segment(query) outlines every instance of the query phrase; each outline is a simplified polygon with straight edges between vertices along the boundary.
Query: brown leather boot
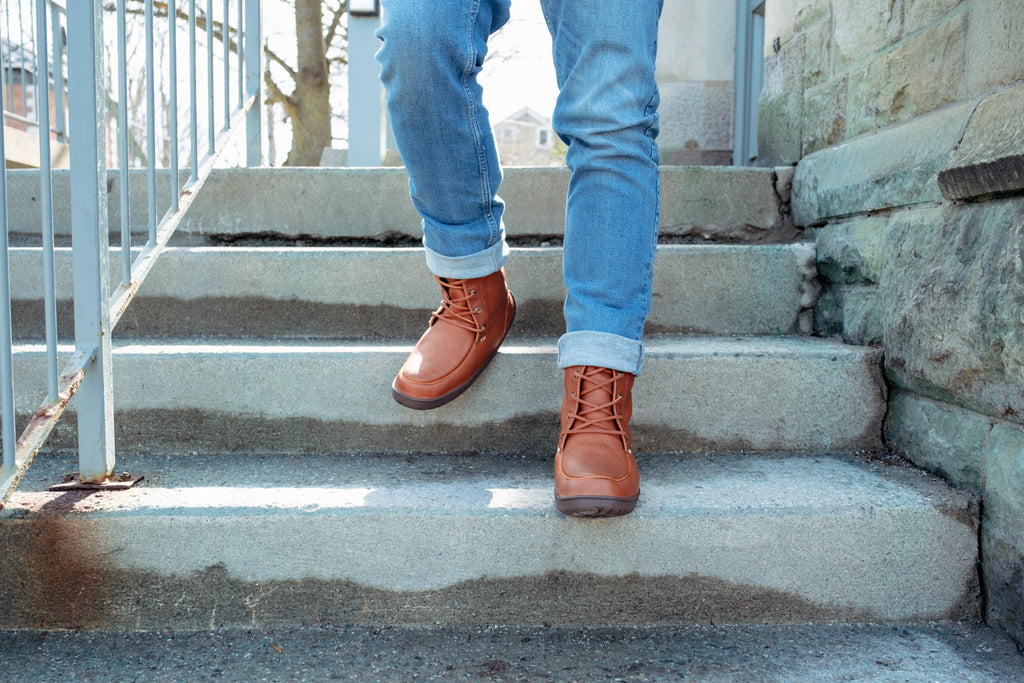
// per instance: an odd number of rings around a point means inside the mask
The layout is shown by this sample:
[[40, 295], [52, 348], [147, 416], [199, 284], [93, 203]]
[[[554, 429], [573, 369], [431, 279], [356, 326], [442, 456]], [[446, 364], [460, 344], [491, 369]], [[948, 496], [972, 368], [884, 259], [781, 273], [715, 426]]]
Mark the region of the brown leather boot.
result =
[[442, 304], [433, 314], [428, 327], [399, 371], [393, 383], [393, 397], [402, 405], [415, 409], [429, 409], [441, 406], [455, 399], [469, 387], [496, 353], [513, 321], [516, 303], [508, 290], [503, 269], [482, 278], [460, 280], [436, 278], [442, 289]]
[[575, 366], [565, 369], [565, 393], [561, 415], [561, 433], [555, 460], [555, 496], [557, 509], [565, 515], [584, 517], [620, 516], [630, 513], [636, 506], [640, 494], [637, 464], [630, 448], [631, 390], [635, 375], [610, 369], [586, 366]]

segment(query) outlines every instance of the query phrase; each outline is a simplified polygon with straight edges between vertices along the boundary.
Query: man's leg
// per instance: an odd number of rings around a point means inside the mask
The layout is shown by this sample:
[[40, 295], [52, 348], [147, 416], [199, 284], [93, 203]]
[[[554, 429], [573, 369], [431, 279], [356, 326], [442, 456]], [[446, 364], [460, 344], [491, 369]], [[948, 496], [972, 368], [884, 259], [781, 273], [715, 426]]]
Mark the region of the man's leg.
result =
[[506, 285], [502, 268], [508, 253], [502, 222], [503, 204], [496, 194], [502, 177], [498, 157], [477, 77], [486, 53], [488, 36], [508, 21], [509, 0], [384, 0], [379, 54], [389, 113], [398, 146], [410, 178], [410, 192], [415, 206], [422, 217], [427, 264], [442, 286], [442, 305], [431, 318], [430, 325], [394, 380], [393, 395], [401, 404], [418, 409], [439, 407], [457, 397], [475, 380], [503, 340], [514, 315], [514, 303]]
[[565, 393], [561, 419], [562, 427], [555, 467], [557, 505], [563, 513], [579, 516], [622, 515], [633, 510], [639, 495], [639, 481], [630, 442], [631, 387], [643, 364], [642, 332], [649, 308], [659, 213], [658, 151], [656, 147], [658, 92], [654, 78], [657, 32], [662, 0], [542, 0], [551, 35], [560, 94], [555, 108], [554, 129], [569, 146], [566, 159], [572, 173], [568, 195], [563, 272], [568, 295], [565, 305], [566, 333], [559, 341], [559, 366], [565, 369]]

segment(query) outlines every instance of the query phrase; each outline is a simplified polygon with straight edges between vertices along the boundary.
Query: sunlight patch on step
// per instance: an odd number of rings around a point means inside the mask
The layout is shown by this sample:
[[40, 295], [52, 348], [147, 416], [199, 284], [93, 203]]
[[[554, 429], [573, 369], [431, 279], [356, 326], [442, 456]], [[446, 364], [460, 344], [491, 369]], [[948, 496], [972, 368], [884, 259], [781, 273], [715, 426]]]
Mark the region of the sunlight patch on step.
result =
[[[141, 488], [114, 495], [94, 495], [85, 497], [69, 505], [67, 511], [79, 513], [94, 512], [162, 511], [206, 511], [245, 509], [280, 509], [304, 512], [365, 507], [367, 497], [378, 489], [366, 487], [338, 488], [251, 487], [214, 486], [147, 489]], [[48, 492], [19, 492], [17, 500], [10, 501], [13, 507], [36, 508], [50, 504], [61, 495]]]
[[552, 494], [550, 489], [526, 488], [495, 488], [486, 490], [492, 495], [488, 507], [494, 509], [511, 509], [534, 508], [551, 504]]

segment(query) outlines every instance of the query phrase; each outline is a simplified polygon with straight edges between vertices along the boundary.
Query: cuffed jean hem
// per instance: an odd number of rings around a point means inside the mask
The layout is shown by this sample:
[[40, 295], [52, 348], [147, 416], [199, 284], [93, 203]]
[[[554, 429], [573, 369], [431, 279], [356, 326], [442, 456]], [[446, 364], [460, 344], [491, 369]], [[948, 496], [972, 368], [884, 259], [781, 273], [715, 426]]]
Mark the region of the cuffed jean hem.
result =
[[601, 367], [639, 375], [643, 364], [644, 356], [644, 346], [642, 342], [610, 333], [584, 330], [567, 333], [560, 338], [558, 344], [558, 368], [564, 368], [581, 365]]
[[425, 246], [426, 262], [429, 270], [438, 277], [457, 279], [467, 279], [484, 277], [498, 271], [503, 266], [509, 255], [509, 248], [505, 240], [501, 239], [488, 249], [469, 255], [458, 257], [450, 257], [442, 255]]

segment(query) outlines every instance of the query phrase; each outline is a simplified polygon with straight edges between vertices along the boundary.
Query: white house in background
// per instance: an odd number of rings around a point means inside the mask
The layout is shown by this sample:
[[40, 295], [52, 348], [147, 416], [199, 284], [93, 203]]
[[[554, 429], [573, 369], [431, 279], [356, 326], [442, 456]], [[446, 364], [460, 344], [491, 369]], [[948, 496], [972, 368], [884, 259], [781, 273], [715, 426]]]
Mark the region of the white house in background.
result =
[[494, 125], [494, 134], [502, 164], [508, 166], [559, 166], [564, 164], [564, 146], [553, 131], [550, 119], [527, 106], [520, 109]]

